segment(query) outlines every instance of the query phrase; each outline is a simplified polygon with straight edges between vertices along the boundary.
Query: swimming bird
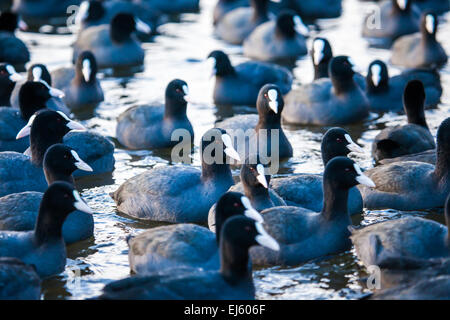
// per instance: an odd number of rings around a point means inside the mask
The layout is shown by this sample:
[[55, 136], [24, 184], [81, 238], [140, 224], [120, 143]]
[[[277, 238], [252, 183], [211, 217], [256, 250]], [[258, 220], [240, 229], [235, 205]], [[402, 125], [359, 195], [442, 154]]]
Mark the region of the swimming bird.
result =
[[420, 32], [399, 38], [393, 45], [391, 60], [394, 65], [397, 65], [412, 68], [436, 68], [441, 67], [448, 62], [447, 54], [436, 38], [438, 23], [438, 19], [436, 15], [432, 13], [424, 13], [421, 19]]
[[291, 88], [293, 77], [291, 72], [286, 68], [272, 64], [262, 62], [252, 61], [245, 62], [235, 66], [232, 65], [229, 58], [223, 51], [215, 50], [208, 55], [208, 61], [211, 65], [212, 69], [212, 73], [215, 77], [215, 83], [213, 96], [215, 104], [222, 105], [248, 105], [252, 106], [256, 105], [258, 94], [260, 90], [264, 85], [269, 83], [277, 85], [284, 96]]
[[230, 136], [222, 129], [215, 128], [209, 130], [203, 135], [200, 148], [202, 166], [201, 170], [190, 166], [175, 166], [154, 168], [125, 181], [115, 192], [111, 194], [117, 206], [117, 210], [135, 218], [157, 221], [203, 223], [207, 221], [208, 211], [213, 204], [234, 184], [226, 155], [235, 160], [240, 161], [239, 155], [232, 145]]
[[238, 299], [255, 299], [255, 289], [251, 272], [248, 267], [249, 259], [248, 249], [259, 244], [273, 250], [279, 250], [279, 245], [264, 229], [259, 222], [244, 216], [235, 216], [228, 219], [223, 226], [220, 244], [220, 270], [207, 271], [200, 269], [183, 271], [175, 274], [171, 272], [126, 278], [106, 285], [99, 299], [185, 299], [189, 298], [194, 300], [207, 299], [233, 300]]
[[97, 64], [94, 55], [89, 51], [83, 51], [78, 57], [74, 68], [61, 68], [54, 70], [51, 74], [55, 88], [59, 89], [65, 94], [63, 100], [69, 109], [73, 111], [88, 107], [94, 107], [104, 100], [103, 90], [97, 77]]
[[359, 166], [352, 160], [346, 157], [334, 157], [326, 166], [323, 179], [324, 199], [322, 212], [314, 212], [303, 208], [287, 206], [270, 208], [261, 212], [264, 219], [264, 226], [269, 234], [280, 244], [280, 250], [275, 252], [256, 247], [250, 250], [252, 262], [256, 265], [268, 266], [272, 265], [293, 266], [307, 261], [347, 250], [351, 248], [350, 234], [348, 227], [351, 223], [347, 206], [349, 189], [360, 183], [374, 188], [374, 182], [363, 174]]
[[[322, 210], [324, 194], [323, 191], [323, 174], [295, 174], [290, 176], [272, 179], [270, 185], [273, 190], [286, 201], [287, 205], [299, 207], [318, 212]], [[363, 153], [363, 149], [353, 141], [349, 133], [341, 128], [336, 127], [328, 129], [322, 138], [321, 147], [321, 154], [324, 167], [326, 167], [327, 163], [332, 159], [339, 156], [347, 156], [350, 152]], [[348, 207], [349, 215], [353, 215], [361, 213], [363, 209], [363, 201], [360, 192], [356, 187], [349, 188]]]
[[194, 133], [193, 128], [186, 114], [186, 110], [189, 98], [189, 91], [187, 83], [183, 80], [175, 79], [168, 84], [165, 93], [165, 106], [161, 107], [152, 105], [136, 106], [129, 109], [122, 113], [117, 119], [116, 136], [121, 144], [130, 149], [142, 149], [165, 148], [172, 147], [180, 142], [177, 140], [172, 140], [173, 133], [177, 130], [185, 130], [189, 135], [191, 143], [194, 138]]
[[0, 257], [12, 257], [20, 259], [27, 264], [34, 265], [37, 273], [42, 279], [59, 273], [63, 271], [66, 263], [66, 251], [65, 244], [62, 237], [62, 226], [69, 213], [77, 209], [87, 213], [93, 213], [89, 207], [81, 198], [78, 192], [68, 183], [59, 181], [54, 183], [45, 191], [40, 207], [35, 229], [32, 231], [0, 231]]
[[437, 133], [437, 150], [436, 148], [437, 159], [435, 165], [420, 162], [410, 161], [402, 161], [379, 166], [366, 171], [367, 175], [375, 182], [376, 187], [372, 189], [361, 187], [360, 190], [364, 200], [364, 206], [369, 209], [381, 209], [388, 208], [405, 211], [426, 209], [444, 206], [445, 199], [450, 191], [450, 185], [448, 179], [450, 157], [449, 153], [450, 147], [450, 118], [448, 118], [441, 123]]
[[192, 224], [178, 224], [153, 228], [147, 230], [128, 240], [130, 268], [134, 273], [141, 274], [146, 274], [153, 273], [172, 268], [187, 267], [217, 270], [220, 266], [218, 247], [220, 242], [222, 226], [229, 218], [238, 215], [244, 215], [261, 223], [263, 220], [259, 213], [251, 206], [250, 200], [240, 193], [234, 192], [227, 192], [221, 197], [217, 203], [217, 216], [214, 220], [214, 224], [218, 230], [216, 234], [204, 227]]
[[339, 56], [333, 58], [329, 65], [329, 71], [330, 79], [322, 79], [316, 80], [309, 84], [303, 85], [296, 89], [289, 92], [285, 98], [285, 107], [282, 114], [282, 118], [286, 123], [299, 124], [322, 125], [342, 125], [354, 123], [364, 120], [369, 115], [369, 102], [365, 94], [354, 79], [354, 75], [353, 64], [348, 56]]
[[425, 100], [424, 107], [429, 108], [436, 107], [440, 102], [440, 98], [442, 94], [442, 87], [439, 73], [435, 70], [419, 69], [411, 69], [404, 71], [400, 74], [389, 78], [389, 72], [385, 63], [380, 60], [375, 60], [369, 65], [366, 80], [366, 93], [369, 100], [371, 111], [378, 112], [392, 112], [404, 113], [403, 102], [403, 92], [408, 82], [414, 80], [420, 80], [424, 86], [425, 92]]
[[263, 61], [288, 62], [297, 60], [298, 58], [307, 54], [308, 50], [306, 44], [306, 37], [309, 31], [300, 18], [294, 11], [282, 11], [278, 16], [276, 21], [268, 21], [256, 27], [244, 41], [243, 46], [243, 51], [244, 55], [252, 59]]
[[[0, 198], [0, 230], [19, 231], [23, 231], [34, 230], [43, 193], [32, 191], [14, 193]], [[78, 169], [92, 172], [92, 168], [82, 160], [74, 150], [62, 144], [54, 144], [45, 152], [43, 163], [43, 168], [46, 180], [49, 186], [56, 181], [64, 181], [74, 185], [74, 180], [71, 174]], [[94, 225], [93, 215], [79, 211], [74, 211], [68, 215], [63, 225], [62, 233], [65, 243], [69, 244], [89, 238], [93, 235]]]
[[[277, 206], [285, 206], [286, 204], [282, 198], [275, 192], [271, 189], [269, 189], [270, 178], [270, 174], [267, 174], [268, 169], [264, 167], [262, 163], [259, 162], [255, 163], [250, 163], [249, 159], [247, 159], [241, 168], [240, 176], [241, 182], [230, 187], [229, 192], [233, 192], [244, 193], [249, 200], [253, 208], [258, 211]], [[216, 214], [218, 202], [210, 208], [208, 216], [208, 226], [211, 231], [215, 232], [220, 230], [220, 227], [216, 229]]]
[[434, 139], [430, 132], [426, 122], [424, 109], [425, 93], [423, 84], [418, 80], [411, 80], [406, 86], [403, 96], [404, 109], [407, 117], [408, 124], [385, 128], [374, 139], [372, 146], [372, 155], [376, 161], [387, 158], [391, 158], [421, 152], [435, 148], [435, 144]]
[[233, 143], [241, 158], [245, 159], [250, 157], [252, 162], [256, 163], [253, 158], [257, 156], [264, 158], [270, 158], [271, 164], [292, 157], [293, 153], [292, 147], [281, 126], [281, 116], [284, 106], [283, 94], [278, 86], [271, 84], [266, 84], [260, 89], [256, 105], [257, 105], [258, 115], [238, 115], [224, 120], [214, 125], [223, 129], [231, 136]]
[[256, 27], [269, 20], [269, 13], [268, 8], [269, 0], [250, 0], [250, 7], [239, 7], [230, 11], [221, 18], [217, 23], [215, 27], [215, 34], [221, 39], [229, 43], [237, 45], [241, 45]]
[[150, 27], [139, 19], [128, 13], [118, 13], [111, 21], [110, 25], [101, 25], [88, 28], [80, 32], [74, 44], [73, 58], [72, 60], [74, 64], [82, 51], [91, 51], [95, 57], [99, 69], [113, 68], [129, 68], [143, 65], [145, 54], [140, 43], [132, 33], [138, 30], [147, 33], [151, 32]]
[[0, 196], [26, 191], [46, 191], [47, 185], [42, 167], [43, 158], [48, 148], [54, 144], [61, 143], [65, 134], [72, 130], [86, 130], [83, 126], [76, 122], [71, 120], [61, 112], [50, 111], [45, 110], [36, 115], [31, 117], [28, 123], [17, 135], [18, 139], [30, 134], [30, 149], [31, 157], [21, 153], [13, 152], [0, 152], [0, 166], [3, 170], [0, 170]]

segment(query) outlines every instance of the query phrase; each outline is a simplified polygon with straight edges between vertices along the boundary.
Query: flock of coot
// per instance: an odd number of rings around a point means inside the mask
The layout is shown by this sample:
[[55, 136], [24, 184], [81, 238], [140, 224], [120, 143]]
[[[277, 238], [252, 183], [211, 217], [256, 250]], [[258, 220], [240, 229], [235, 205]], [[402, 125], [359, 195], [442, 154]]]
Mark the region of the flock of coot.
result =
[[[235, 65], [223, 50], [214, 50], [204, 55], [215, 82], [212, 95], [215, 104], [222, 106], [255, 106], [257, 113], [236, 115], [218, 122], [203, 134], [200, 141], [201, 167], [182, 165], [156, 167], [129, 178], [110, 194], [119, 212], [135, 219], [169, 223], [128, 237], [130, 277], [107, 284], [98, 299], [255, 299], [252, 267], [294, 266], [354, 248], [359, 260], [368, 270], [376, 266], [382, 271], [382, 287], [369, 298], [450, 299], [450, 232], [450, 118], [442, 119], [435, 141], [427, 125], [426, 110], [439, 107], [443, 91], [439, 71], [447, 62], [447, 54], [436, 38], [443, 16], [450, 8], [449, 0], [386, 0], [379, 4], [377, 17], [366, 16], [361, 34], [372, 45], [391, 51], [391, 63], [405, 68], [402, 73], [392, 76], [383, 60], [373, 60], [364, 76], [355, 70], [355, 65], [349, 56], [333, 55], [333, 39], [317, 37], [307, 42], [316, 19], [335, 18], [341, 15], [342, 0], [315, 1], [218, 0], [211, 18], [217, 38], [241, 48], [248, 61]], [[172, 14], [199, 11], [199, 0], [126, 0], [53, 1], [1, 1], [0, 32], [0, 299], [40, 299], [40, 281], [64, 271], [66, 264], [66, 246], [94, 236], [95, 215], [76, 190], [76, 178], [113, 172], [115, 146], [108, 138], [87, 129], [74, 119], [74, 112], [99, 105], [106, 99], [97, 73], [112, 69], [120, 74], [141, 71], [147, 51], [141, 45], [156, 35], [158, 26], [170, 20]], [[166, 87], [164, 104], [132, 106], [117, 118], [116, 137], [121, 147], [132, 150], [173, 148], [182, 143], [173, 136], [179, 129], [188, 135], [188, 150], [194, 142], [194, 128], [186, 114], [190, 99], [188, 83], [174, 78]], [[73, 46], [73, 67], [51, 70], [31, 58], [26, 44], [14, 34], [17, 28], [34, 32], [57, 32], [66, 22], [69, 5], [79, 5], [75, 19], [77, 34]], [[268, 166], [278, 165], [293, 157], [294, 150], [281, 124], [330, 127], [322, 137], [321, 150], [324, 172], [320, 174], [295, 174], [285, 177], [274, 177]], [[361, 123], [374, 113], [405, 113], [405, 124], [386, 127], [372, 141], [372, 156], [376, 166], [364, 172], [347, 154], [365, 152], [342, 126]], [[362, 213], [364, 209], [426, 210], [443, 206], [447, 226], [419, 217], [400, 218], [359, 228], [353, 227], [351, 217]], [[290, 66], [309, 53], [314, 69], [313, 82], [296, 85]], [[233, 181], [232, 168], [240, 168], [240, 184]], [[242, 141], [234, 134], [241, 131], [249, 133]]]

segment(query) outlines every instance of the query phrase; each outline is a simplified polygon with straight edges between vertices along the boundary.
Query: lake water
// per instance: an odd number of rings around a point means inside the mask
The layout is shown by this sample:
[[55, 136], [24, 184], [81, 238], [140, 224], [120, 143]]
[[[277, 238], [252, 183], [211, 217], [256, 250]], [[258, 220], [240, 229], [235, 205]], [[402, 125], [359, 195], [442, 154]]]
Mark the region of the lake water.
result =
[[[145, 70], [130, 78], [116, 78], [99, 74], [105, 94], [105, 101], [90, 114], [77, 115], [84, 125], [91, 129], [114, 139], [117, 115], [134, 105], [154, 102], [160, 105], [163, 101], [165, 88], [170, 79], [179, 78], [188, 82], [193, 103], [188, 106], [188, 116], [193, 124], [196, 138], [192, 165], [199, 166], [198, 142], [201, 136], [218, 120], [236, 113], [255, 112], [255, 109], [217, 110], [212, 101], [213, 79], [209, 79], [209, 72], [204, 61], [209, 52], [215, 49], [221, 49], [231, 54], [233, 64], [245, 61], [241, 47], [230, 46], [213, 37], [212, 10], [215, 0], [202, 0], [200, 14], [184, 14], [178, 23], [169, 23], [160, 27], [161, 35], [155, 37], [154, 42], [143, 45], [146, 50]], [[114, 174], [78, 180], [77, 185], [84, 198], [95, 211], [95, 238], [68, 247], [68, 260], [65, 273], [43, 282], [43, 299], [82, 299], [97, 296], [106, 283], [126, 277], [130, 274], [128, 263], [128, 249], [125, 239], [157, 224], [137, 221], [116, 213], [115, 204], [108, 194], [116, 190], [121, 183], [135, 175], [159, 165], [171, 165], [168, 155], [149, 151], [128, 151], [117, 147], [115, 151], [116, 164]], [[356, 299], [366, 292], [358, 280], [366, 275], [363, 268], [359, 266], [353, 250], [335, 256], [289, 269], [273, 268], [254, 271], [258, 299]], [[367, 42], [360, 36], [363, 17], [372, 5], [354, 0], [343, 0], [343, 14], [339, 19], [320, 20], [312, 31], [308, 44], [317, 35], [327, 37], [331, 43], [335, 55], [344, 54], [350, 56], [365, 74], [369, 62], [375, 59], [389, 60], [390, 54], [389, 50], [369, 48]], [[321, 173], [323, 169], [320, 153], [320, 140], [327, 127], [286, 127], [286, 133], [294, 148], [294, 157], [281, 169], [280, 174], [301, 173]], [[31, 49], [33, 62], [46, 63], [50, 70], [70, 64], [72, 53], [70, 45], [74, 39], [74, 35], [53, 35], [20, 33]], [[371, 168], [370, 143], [381, 128], [405, 122], [405, 117], [393, 114], [387, 114], [382, 117], [373, 115], [363, 124], [346, 128], [367, 153], [354, 159], [364, 168]], [[444, 94], [439, 109], [427, 111], [427, 121], [434, 135], [440, 122], [449, 116], [450, 96], [450, 66], [446, 66], [441, 73]], [[428, 217], [443, 223], [442, 211], [405, 213], [392, 210], [380, 211], [367, 211], [361, 216], [354, 218], [354, 225], [365, 224], [412, 214]], [[309, 56], [297, 61], [294, 71], [296, 85], [310, 82], [313, 77], [313, 69]], [[450, 26], [448, 13], [440, 24], [438, 38], [448, 40], [450, 36]], [[450, 41], [442, 43], [450, 53]], [[390, 66], [391, 76], [400, 70]], [[238, 171], [234, 171], [237, 180]]]

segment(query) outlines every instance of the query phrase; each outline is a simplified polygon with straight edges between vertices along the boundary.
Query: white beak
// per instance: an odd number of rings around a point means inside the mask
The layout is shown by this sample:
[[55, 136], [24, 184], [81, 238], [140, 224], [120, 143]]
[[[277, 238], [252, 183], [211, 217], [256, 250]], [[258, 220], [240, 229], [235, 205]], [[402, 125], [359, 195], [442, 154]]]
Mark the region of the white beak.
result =
[[23, 78], [20, 74], [16, 72], [15, 68], [11, 65], [7, 65], [6, 68], [7, 72], [10, 74], [9, 79], [14, 82], [16, 82], [22, 80]]
[[296, 32], [304, 36], [307, 36], [309, 33], [309, 29], [305, 26], [300, 17], [301, 16], [294, 16], [294, 23]]
[[258, 211], [253, 208], [250, 201], [247, 197], [243, 196], [242, 198], [241, 196], [241, 201], [244, 206], [246, 209], [244, 213], [244, 215], [260, 223], [264, 222], [264, 220], [263, 218]]
[[375, 184], [370, 178], [363, 174], [360, 168], [357, 164], [354, 164], [355, 171], [356, 171], [358, 175], [356, 178], [356, 179], [360, 184], [373, 188], [377, 187], [376, 186]]
[[28, 26], [21, 18], [18, 23], [18, 26], [20, 30], [24, 31], [28, 30]]
[[255, 240], [261, 245], [275, 251], [279, 251], [280, 247], [277, 241], [266, 232], [261, 223], [257, 222], [256, 221], [255, 225], [259, 235], [256, 236]]
[[75, 199], [74, 207], [79, 210], [87, 213], [92, 214], [94, 213], [90, 207], [84, 202], [79, 194], [75, 189], [73, 192], [73, 195]]
[[75, 150], [71, 150], [71, 152], [76, 161], [75, 164], [76, 167], [81, 170], [86, 171], [92, 172], [93, 170], [89, 165], [82, 160], [76, 152]]
[[143, 33], [150, 34], [152, 31], [151, 27], [138, 18], [135, 18], [136, 24], [136, 29], [141, 32]]
[[27, 124], [20, 130], [16, 136], [16, 140], [24, 137], [29, 135], [30, 133], [32, 124], [36, 116], [37, 115], [32, 115], [29, 120]]
[[87, 129], [81, 124], [75, 121], [71, 120], [67, 124], [66, 126], [70, 129], [72, 130], [76, 130], [87, 131]]
[[41, 67], [35, 66], [37, 67], [33, 68], [32, 73], [33, 77], [33, 81], [41, 81], [42, 75], [42, 71]]
[[58, 89], [50, 87], [44, 80], [40, 79], [39, 82], [40, 82], [46, 86], [49, 90], [49, 94], [53, 97], [62, 98], [65, 96], [64, 92]]
[[351, 137], [347, 134], [345, 134], [345, 138], [348, 143], [348, 145], [346, 147], [352, 152], [360, 153], [364, 153], [364, 149], [363, 149], [358, 145], [352, 141]]
[[89, 1], [83, 1], [80, 5], [80, 6], [75, 18], [75, 24], [80, 25], [84, 19], [88, 16], [89, 5]]
[[324, 56], [323, 51], [325, 46], [325, 42], [321, 39], [316, 39], [313, 44], [314, 54], [313, 56], [314, 64], [317, 65], [321, 62]]
[[268, 103], [270, 108], [277, 114], [278, 112], [278, 101], [277, 103], [278, 94], [277, 90], [273, 89], [269, 89], [271, 90], [268, 90], [268, 97], [269, 103]]
[[192, 102], [191, 98], [189, 94], [189, 90], [187, 85], [183, 85], [182, 88], [184, 95], [184, 100], [187, 102]]
[[372, 78], [371, 76], [372, 80], [376, 88], [378, 86], [381, 80], [381, 68], [378, 64], [374, 64], [371, 68]]
[[397, 0], [397, 3], [399, 7], [401, 10], [405, 10], [408, 2], [408, 0]]
[[257, 167], [258, 176], [257, 177], [258, 182], [262, 185], [267, 189], [268, 187], [267, 179], [266, 179], [263, 165], [262, 164], [258, 164]]
[[89, 82], [91, 75], [91, 68], [90, 61], [88, 59], [84, 59], [82, 63], [82, 71], [83, 77], [85, 81], [85, 82]]
[[210, 71], [210, 78], [214, 77], [215, 76], [217, 71], [216, 68], [216, 62], [215, 58], [211, 57], [206, 60], [206, 63]]
[[231, 137], [227, 134], [222, 134], [222, 140], [225, 147], [224, 151], [226, 155], [227, 155], [231, 158], [237, 161], [241, 161], [240, 157], [238, 153], [234, 148], [232, 145]]
[[433, 34], [435, 30], [435, 21], [434, 16], [431, 15], [427, 15], [425, 19], [425, 26], [429, 34]]

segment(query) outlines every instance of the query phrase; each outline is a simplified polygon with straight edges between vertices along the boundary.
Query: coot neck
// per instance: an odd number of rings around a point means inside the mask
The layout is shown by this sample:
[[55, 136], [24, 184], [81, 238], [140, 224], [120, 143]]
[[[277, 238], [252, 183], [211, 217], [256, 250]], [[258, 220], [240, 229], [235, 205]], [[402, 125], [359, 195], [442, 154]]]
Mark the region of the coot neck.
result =
[[55, 217], [55, 215], [47, 207], [46, 209], [44, 199], [40, 207], [34, 232], [34, 238], [37, 244], [40, 245], [54, 241], [58, 241], [62, 239], [62, 227], [64, 220], [59, 215]]
[[331, 76], [331, 81], [333, 85], [334, 91], [336, 95], [345, 94], [345, 93], [350, 91], [355, 88], [356, 88], [356, 85], [354, 81], [353, 76], [349, 78], [347, 77], [335, 76]]
[[251, 7], [253, 8], [253, 15], [252, 20], [256, 22], [257, 21], [263, 21], [268, 20], [268, 0], [250, 0]]
[[177, 100], [170, 98], [172, 97], [166, 97], [165, 105], [164, 118], [167, 119], [183, 119], [187, 118], [186, 112], [187, 106], [187, 102], [175, 101]]
[[330, 180], [329, 182], [325, 175], [323, 182], [324, 199], [323, 208], [321, 214], [326, 220], [330, 220], [342, 218], [350, 219], [348, 213], [347, 202], [348, 204], [348, 194], [349, 192], [347, 188], [343, 188], [335, 185]]
[[450, 181], [447, 181], [449, 177], [450, 159], [450, 150], [448, 150], [438, 141], [436, 150], [437, 154], [435, 168], [434, 173], [435, 177], [439, 180], [439, 184], [440, 183], [446, 184], [442, 187], [446, 188], [450, 182]]
[[48, 185], [56, 181], [64, 181], [69, 183], [73, 185], [75, 184], [73, 176], [69, 173], [55, 172], [54, 170], [47, 168], [44, 167], [44, 172]]
[[406, 109], [407, 122], [410, 124], [415, 124], [423, 127], [428, 130], [429, 130], [426, 120], [425, 115], [423, 103], [422, 101], [411, 101], [409, 102], [408, 103], [408, 107], [404, 109]]
[[259, 211], [265, 209], [270, 208], [274, 206], [272, 201], [270, 198], [269, 190], [263, 186], [259, 184], [256, 184], [258, 185], [252, 187], [248, 185], [243, 182], [244, 192], [245, 196], [250, 200], [254, 208]]
[[214, 163], [210, 164], [204, 163], [206, 162], [202, 160], [202, 179], [203, 181], [207, 181], [212, 180], [217, 181], [217, 183], [222, 183], [226, 181], [230, 181], [230, 187], [233, 183], [233, 180], [232, 175], [229, 164], [225, 163], [225, 156], [222, 164], [218, 164]]
[[15, 82], [10, 81], [6, 79], [5, 79], [4, 83], [0, 85], [0, 105], [3, 106], [10, 106], [10, 100], [11, 94], [15, 86]]
[[314, 80], [316, 80], [322, 78], [328, 78], [328, 69], [329, 59], [325, 60], [327, 61], [321, 61], [318, 65], [314, 64]]
[[367, 77], [366, 80], [367, 91], [370, 93], [380, 93], [387, 92], [389, 88], [389, 80], [387, 76], [385, 79], [381, 79], [378, 85], [376, 87], [373, 83], [372, 80]]
[[249, 249], [245, 246], [235, 244], [222, 237], [220, 241], [220, 261], [221, 265], [220, 272], [226, 281], [231, 284], [235, 284], [239, 283], [243, 279], [252, 279], [252, 276], [248, 269], [249, 254], [248, 251]]
[[30, 140], [31, 158], [32, 163], [37, 166], [42, 167], [44, 155], [48, 148], [53, 145], [58, 143], [62, 143], [64, 139], [50, 135], [48, 136], [37, 133], [33, 135], [33, 131], [30, 136]]
[[256, 132], [260, 129], [281, 129], [281, 118], [280, 113], [281, 115], [281, 110], [276, 114], [270, 111], [263, 115], [259, 115], [258, 122], [255, 128]]

